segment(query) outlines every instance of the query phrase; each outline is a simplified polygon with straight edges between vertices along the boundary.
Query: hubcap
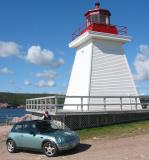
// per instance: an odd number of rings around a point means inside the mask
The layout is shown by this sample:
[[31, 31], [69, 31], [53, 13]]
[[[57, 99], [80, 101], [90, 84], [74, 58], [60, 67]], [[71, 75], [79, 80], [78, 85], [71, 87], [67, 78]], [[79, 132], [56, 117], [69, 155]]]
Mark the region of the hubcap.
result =
[[50, 156], [54, 154], [56, 149], [54, 145], [50, 143], [46, 143], [45, 147], [44, 147], [46, 154], [48, 154]]
[[14, 145], [12, 141], [9, 141], [8, 144], [8, 150], [9, 152], [13, 152], [14, 148]]

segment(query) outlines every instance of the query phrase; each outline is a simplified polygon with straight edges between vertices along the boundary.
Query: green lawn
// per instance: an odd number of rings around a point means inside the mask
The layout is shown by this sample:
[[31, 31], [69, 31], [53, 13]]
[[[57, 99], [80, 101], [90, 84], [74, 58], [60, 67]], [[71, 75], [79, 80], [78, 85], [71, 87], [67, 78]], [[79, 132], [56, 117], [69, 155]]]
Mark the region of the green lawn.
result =
[[149, 120], [147, 121], [135, 122], [122, 124], [112, 125], [101, 127], [95, 128], [91, 128], [87, 129], [77, 130], [77, 131], [80, 136], [81, 140], [95, 137], [103, 138], [105, 137], [112, 138], [117, 137], [115, 138], [120, 137], [125, 137], [137, 135], [141, 134], [145, 134], [149, 133]]

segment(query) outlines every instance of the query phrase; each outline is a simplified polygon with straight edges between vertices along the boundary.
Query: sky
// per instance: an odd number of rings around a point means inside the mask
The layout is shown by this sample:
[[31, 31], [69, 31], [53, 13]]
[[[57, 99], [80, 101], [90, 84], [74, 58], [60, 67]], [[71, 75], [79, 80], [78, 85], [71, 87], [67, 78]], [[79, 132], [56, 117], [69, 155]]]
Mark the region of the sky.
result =
[[[94, 8], [95, 0], [20, 0], [0, 0], [0, 92], [35, 93], [64, 93], [66, 92], [75, 55], [75, 49], [68, 48], [68, 45], [71, 41], [72, 33], [85, 22], [84, 13], [88, 10]], [[132, 42], [128, 43], [124, 47], [128, 62], [133, 75], [138, 92], [141, 94], [149, 95], [149, 17], [149, 8], [148, 10], [149, 0], [120, 0], [122, 1], [114, 0], [100, 0], [101, 8], [109, 9], [112, 14], [111, 19], [111, 23], [115, 25], [124, 26], [128, 27], [129, 34], [132, 38]]]

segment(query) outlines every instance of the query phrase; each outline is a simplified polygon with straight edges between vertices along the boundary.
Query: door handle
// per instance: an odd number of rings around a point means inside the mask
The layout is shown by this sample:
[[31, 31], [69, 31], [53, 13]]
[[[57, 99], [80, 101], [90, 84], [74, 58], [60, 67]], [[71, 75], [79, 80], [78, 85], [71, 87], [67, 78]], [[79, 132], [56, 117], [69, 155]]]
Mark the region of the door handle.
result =
[[44, 137], [39, 137], [42, 138]]

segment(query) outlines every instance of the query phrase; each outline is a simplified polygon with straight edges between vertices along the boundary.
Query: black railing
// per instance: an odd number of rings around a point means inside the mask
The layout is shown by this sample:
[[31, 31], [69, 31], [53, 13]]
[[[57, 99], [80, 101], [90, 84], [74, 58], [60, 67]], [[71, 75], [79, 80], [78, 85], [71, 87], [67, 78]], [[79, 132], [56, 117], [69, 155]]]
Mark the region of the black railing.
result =
[[[113, 25], [109, 24], [110, 25], [102, 24], [100, 25], [105, 25], [106, 28], [106, 26], [111, 27], [109, 26], [113, 27], [117, 27], [116, 28], [118, 32], [118, 35], [128, 36], [128, 28], [124, 26]], [[72, 36], [72, 40], [74, 40], [75, 39], [83, 33], [83, 31], [85, 31], [88, 27], [85, 22], [83, 25], [78, 28], [78, 29], [73, 32]], [[98, 23], [93, 23], [96, 24], [101, 24], [97, 22]]]

